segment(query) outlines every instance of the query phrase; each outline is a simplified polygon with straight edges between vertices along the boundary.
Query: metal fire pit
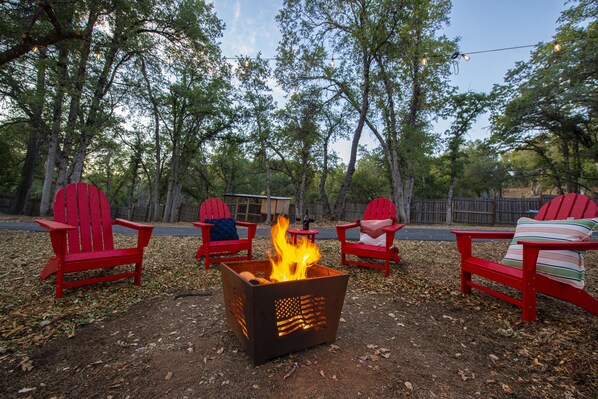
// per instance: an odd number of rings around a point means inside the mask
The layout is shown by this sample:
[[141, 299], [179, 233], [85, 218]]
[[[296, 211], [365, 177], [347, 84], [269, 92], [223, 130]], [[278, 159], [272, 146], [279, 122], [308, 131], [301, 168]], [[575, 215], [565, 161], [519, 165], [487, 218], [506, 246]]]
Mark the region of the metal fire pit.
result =
[[334, 342], [335, 340], [348, 281], [348, 275], [319, 265], [308, 268], [308, 279], [259, 285], [253, 285], [238, 275], [242, 272], [248, 271], [259, 277], [269, 277], [272, 266], [268, 260], [250, 261], [222, 263], [221, 270], [227, 323], [254, 364], [260, 365], [273, 358], [320, 344]]

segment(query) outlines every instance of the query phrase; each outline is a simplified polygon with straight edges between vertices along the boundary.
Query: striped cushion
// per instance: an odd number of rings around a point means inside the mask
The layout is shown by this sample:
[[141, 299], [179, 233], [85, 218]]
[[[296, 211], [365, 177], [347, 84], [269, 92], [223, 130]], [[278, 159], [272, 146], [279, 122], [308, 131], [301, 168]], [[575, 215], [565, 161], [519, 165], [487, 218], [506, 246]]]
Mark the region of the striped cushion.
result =
[[[527, 218], [520, 218], [518, 222], [514, 237], [504, 258], [501, 263], [521, 269], [523, 253], [522, 246], [516, 241], [553, 242], [577, 242], [589, 240], [593, 231], [598, 225], [598, 218], [589, 219], [567, 220], [539, 221]], [[585, 267], [584, 269], [585, 251], [555, 250], [544, 250], [539, 252], [537, 264], [537, 272], [553, 279], [570, 284], [578, 288], [584, 288]]]
[[392, 219], [384, 219], [382, 220], [362, 220], [360, 223], [360, 238], [359, 243], [362, 244], [377, 246], [386, 246], [386, 233], [382, 229], [385, 227], [391, 226], [393, 223]]

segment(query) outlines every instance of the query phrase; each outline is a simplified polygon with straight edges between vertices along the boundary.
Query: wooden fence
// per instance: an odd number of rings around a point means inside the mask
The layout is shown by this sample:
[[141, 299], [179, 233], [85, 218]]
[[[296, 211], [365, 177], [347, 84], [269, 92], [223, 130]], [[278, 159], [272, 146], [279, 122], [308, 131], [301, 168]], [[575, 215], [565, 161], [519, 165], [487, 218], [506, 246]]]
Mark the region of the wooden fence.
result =
[[[455, 198], [452, 203], [453, 223], [458, 224], [483, 225], [514, 225], [520, 217], [526, 216], [531, 217], [542, 205], [555, 197], [546, 195], [538, 198], [497, 198], [493, 199], [477, 198]], [[423, 200], [415, 201], [411, 208], [411, 224], [446, 224], [446, 199], [439, 200]], [[111, 216], [139, 222], [147, 222], [153, 219], [153, 207], [147, 206], [143, 207], [117, 207], [111, 208]], [[177, 209], [175, 219], [180, 222], [190, 222], [197, 221], [199, 206], [194, 204], [182, 204]], [[345, 210], [345, 221], [351, 221], [362, 218], [367, 204], [355, 203], [346, 203]], [[321, 202], [307, 206], [310, 217], [316, 220], [322, 219], [323, 209]], [[39, 201], [28, 201], [26, 205], [25, 214], [31, 216], [39, 216]], [[0, 213], [8, 213], [13, 197], [9, 195], [0, 195]], [[295, 212], [293, 203], [289, 210], [289, 215], [293, 216]], [[163, 213], [163, 205], [159, 213]]]
[[[452, 213], [453, 223], [458, 224], [485, 225], [514, 225], [520, 217], [533, 217], [542, 205], [554, 198], [556, 196], [543, 196], [538, 198], [504, 198], [500, 197], [492, 199], [476, 198], [454, 198], [452, 204]], [[416, 201], [411, 208], [411, 223], [418, 224], [446, 224], [447, 199], [442, 200], [426, 200]]]

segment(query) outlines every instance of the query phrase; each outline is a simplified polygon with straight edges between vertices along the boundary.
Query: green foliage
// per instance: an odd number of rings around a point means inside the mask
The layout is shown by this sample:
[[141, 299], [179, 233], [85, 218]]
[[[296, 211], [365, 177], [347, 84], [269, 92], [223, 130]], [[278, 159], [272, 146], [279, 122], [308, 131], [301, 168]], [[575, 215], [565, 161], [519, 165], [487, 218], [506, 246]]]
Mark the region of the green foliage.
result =
[[552, 44], [538, 44], [529, 62], [519, 64], [506, 75], [506, 85], [495, 87], [494, 92], [501, 101], [500, 106], [494, 111], [492, 121], [493, 143], [504, 150], [525, 150], [534, 152], [538, 157], [546, 174], [552, 179], [552, 185], [561, 191], [579, 192], [581, 188], [596, 189], [596, 170], [589, 165], [598, 161], [598, 147], [596, 117], [598, 94], [596, 90], [598, 83], [598, 51], [596, 43], [598, 25], [595, 2], [584, 0], [576, 3], [562, 15], [556, 38], [563, 50], [556, 52]]
[[358, 162], [356, 170], [354, 174], [352, 184], [347, 194], [347, 201], [352, 202], [367, 203], [378, 197], [389, 197], [391, 193], [391, 186], [387, 164], [384, 158], [380, 152], [369, 152], [362, 148], [361, 158]]

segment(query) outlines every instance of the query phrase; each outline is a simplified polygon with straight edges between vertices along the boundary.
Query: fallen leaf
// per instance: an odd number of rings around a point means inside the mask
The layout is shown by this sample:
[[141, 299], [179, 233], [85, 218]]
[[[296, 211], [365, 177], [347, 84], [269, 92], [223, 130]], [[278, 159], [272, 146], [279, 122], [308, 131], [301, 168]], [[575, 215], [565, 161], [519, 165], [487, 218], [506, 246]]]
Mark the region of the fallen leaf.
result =
[[172, 378], [173, 374], [172, 372], [168, 372], [165, 376], [165, 380], [170, 380]]
[[512, 388], [508, 385], [506, 384], [501, 384], [503, 391], [509, 394], [512, 394], [513, 392]]
[[325, 374], [323, 370], [320, 370], [320, 375], [323, 377], [325, 377]]
[[411, 382], [407, 381], [403, 384], [405, 385], [407, 389], [412, 390], [413, 390], [413, 386]]
[[20, 365], [23, 371], [30, 371], [33, 369], [32, 360], [29, 359], [29, 357], [24, 357], [22, 361], [21, 361], [19, 365]]

